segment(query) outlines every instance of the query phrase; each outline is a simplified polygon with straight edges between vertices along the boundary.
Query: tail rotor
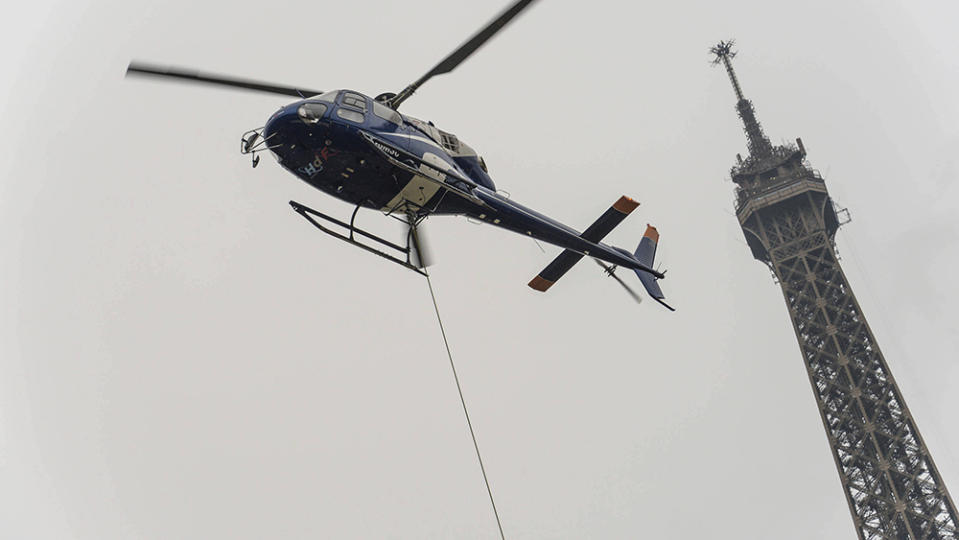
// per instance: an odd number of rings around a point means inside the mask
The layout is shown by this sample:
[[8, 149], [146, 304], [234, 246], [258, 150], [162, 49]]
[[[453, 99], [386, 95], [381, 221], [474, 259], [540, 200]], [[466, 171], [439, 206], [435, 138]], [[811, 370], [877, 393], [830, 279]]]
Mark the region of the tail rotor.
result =
[[606, 274], [620, 284], [631, 297], [638, 303], [642, 303], [642, 299], [640, 295], [634, 291], [631, 287], [615, 274], [617, 267], [608, 265], [597, 259], [593, 259], [597, 264], [603, 268]]

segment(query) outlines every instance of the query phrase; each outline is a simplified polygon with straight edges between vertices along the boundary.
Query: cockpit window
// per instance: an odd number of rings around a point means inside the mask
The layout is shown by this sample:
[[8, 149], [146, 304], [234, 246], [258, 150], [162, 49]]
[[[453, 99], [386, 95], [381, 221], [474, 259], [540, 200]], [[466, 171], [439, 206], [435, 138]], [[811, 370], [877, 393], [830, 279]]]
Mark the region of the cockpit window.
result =
[[374, 115], [380, 118], [399, 126], [403, 124], [402, 117], [398, 112], [378, 102], [374, 101], [372, 107]]
[[310, 98], [311, 100], [326, 101], [324, 102], [334, 103], [336, 97], [339, 93], [339, 90], [335, 90], [333, 91], [329, 91], [319, 95]]
[[366, 100], [364, 96], [350, 92], [346, 92], [343, 97], [341, 103], [345, 106], [353, 107], [363, 112], [366, 112]]
[[301, 105], [298, 109], [298, 114], [302, 121], [308, 124], [316, 124], [324, 115], [328, 109], [327, 103], [308, 102]]

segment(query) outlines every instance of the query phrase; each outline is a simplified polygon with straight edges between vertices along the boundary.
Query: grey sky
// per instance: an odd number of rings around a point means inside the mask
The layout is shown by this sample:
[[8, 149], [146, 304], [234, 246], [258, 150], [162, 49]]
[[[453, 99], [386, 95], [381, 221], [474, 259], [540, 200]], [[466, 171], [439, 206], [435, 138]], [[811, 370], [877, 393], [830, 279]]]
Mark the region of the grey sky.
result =
[[[735, 37], [742, 52], [735, 62], [743, 86], [773, 142], [802, 137], [812, 163], [854, 220], [837, 235], [844, 268], [948, 487], [959, 493], [959, 368], [956, 363], [959, 244], [957, 17], [955, 2], [761, 2], [643, 3], [543, 0], [455, 72], [432, 80], [403, 109], [455, 133], [484, 155], [496, 183], [516, 199], [576, 227], [585, 227], [623, 193], [643, 204], [608, 240], [632, 248], [649, 221], [662, 232], [658, 259], [670, 271], [662, 286], [679, 311], [671, 314], [648, 301], [637, 307], [591, 263], [578, 266], [545, 296], [525, 285], [551, 258], [527, 239], [453, 218], [430, 219], [434, 283], [507, 538], [853, 538], [855, 534], [782, 298], [765, 267], [751, 258], [733, 214], [728, 170], [745, 145], [726, 74], [708, 65], [708, 46]], [[504, 1], [203, 2], [19, 3], [0, 31], [3, 159], [0, 201], [0, 537], [61, 539], [262, 538], [493, 538], [497, 534], [423, 279], [315, 232], [286, 205], [291, 198], [341, 216], [349, 207], [312, 189], [265, 159], [255, 171], [238, 152], [240, 133], [263, 124], [284, 98], [121, 77], [132, 58], [327, 89], [348, 87], [371, 94], [402, 89], [504, 6]], [[360, 218], [373, 229], [392, 231], [371, 211]]]

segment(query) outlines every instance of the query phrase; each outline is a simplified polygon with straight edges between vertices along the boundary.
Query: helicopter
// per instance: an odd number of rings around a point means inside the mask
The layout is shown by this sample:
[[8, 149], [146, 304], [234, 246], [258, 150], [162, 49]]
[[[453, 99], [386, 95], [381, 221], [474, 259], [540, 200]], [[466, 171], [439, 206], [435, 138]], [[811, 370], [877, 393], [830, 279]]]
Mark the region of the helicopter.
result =
[[[242, 134], [240, 153], [251, 156], [252, 166], [257, 167], [262, 152], [270, 152], [282, 167], [314, 188], [355, 206], [348, 223], [291, 200], [292, 209], [323, 232], [426, 276], [429, 262], [418, 230], [424, 219], [436, 215], [460, 215], [560, 247], [565, 249], [527, 284], [534, 290], [545, 292], [584, 257], [591, 257], [637, 301], [642, 299], [615, 272], [620, 266], [634, 271], [650, 297], [670, 310], [658, 282], [665, 274], [652, 268], [660, 233], [650, 224], [634, 252], [600, 242], [640, 204], [624, 195], [582, 233], [513, 200], [497, 190], [483, 158], [462, 139], [427, 122], [399, 112], [399, 106], [432, 77], [451, 72], [536, 0], [517, 0], [424, 75], [397, 93], [385, 92], [374, 97], [349, 89], [321, 91], [132, 61], [126, 75], [161, 77], [290, 96], [299, 99], [277, 110], [263, 126]], [[360, 208], [374, 209], [407, 224], [405, 247], [359, 228], [355, 221]]]

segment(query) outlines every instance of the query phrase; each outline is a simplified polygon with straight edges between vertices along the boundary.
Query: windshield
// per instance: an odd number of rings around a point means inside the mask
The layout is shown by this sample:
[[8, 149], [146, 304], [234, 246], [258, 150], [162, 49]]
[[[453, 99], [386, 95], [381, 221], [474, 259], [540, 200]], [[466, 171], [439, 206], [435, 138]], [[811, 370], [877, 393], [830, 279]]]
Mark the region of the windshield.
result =
[[324, 101], [332, 103], [334, 102], [336, 97], [340, 91], [338, 90], [332, 90], [334, 91], [329, 91], [322, 94], [310, 97], [309, 99], [312, 100]]

